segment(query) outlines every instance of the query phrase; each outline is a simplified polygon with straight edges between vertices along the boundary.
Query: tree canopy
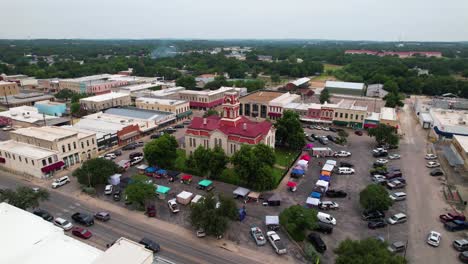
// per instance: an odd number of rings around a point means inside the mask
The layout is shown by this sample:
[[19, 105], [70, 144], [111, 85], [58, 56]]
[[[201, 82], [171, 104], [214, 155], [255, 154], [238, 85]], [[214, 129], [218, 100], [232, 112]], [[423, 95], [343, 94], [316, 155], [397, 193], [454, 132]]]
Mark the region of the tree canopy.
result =
[[155, 197], [155, 189], [153, 184], [148, 181], [150, 179], [144, 175], [136, 175], [132, 177], [132, 181], [125, 189], [125, 193], [127, 196], [128, 201], [138, 204], [140, 208], [144, 208], [145, 203]]
[[15, 189], [17, 190], [7, 189], [0, 189], [0, 202], [6, 202], [12, 205], [21, 209], [25, 210], [29, 208], [35, 208], [39, 206], [39, 202], [45, 201], [49, 199], [49, 193], [47, 190], [43, 189], [34, 190], [29, 187], [22, 186]]
[[215, 196], [210, 192], [206, 197], [197, 203], [190, 206], [190, 220], [193, 226], [198, 229], [203, 229], [207, 235], [219, 236], [223, 234], [227, 229], [229, 225], [229, 220], [235, 220], [238, 216], [238, 211], [235, 203], [233, 198], [229, 198], [221, 196], [220, 195], [219, 202], [220, 203], [219, 207], [216, 206], [217, 200]]
[[207, 110], [204, 114], [203, 117], [206, 117], [214, 115], [219, 116], [219, 112], [217, 110], [213, 109], [211, 109]]
[[383, 98], [385, 101], [385, 107], [390, 107], [394, 108], [398, 106], [399, 107], [403, 107], [404, 105], [403, 101], [404, 99], [404, 95], [400, 93], [396, 92], [390, 92]]
[[353, 240], [347, 239], [341, 242], [337, 248], [334, 251], [337, 256], [335, 263], [338, 264], [383, 264], [381, 263], [390, 264], [403, 264], [407, 263], [405, 259], [402, 256], [394, 254], [388, 251], [387, 244], [380, 241], [374, 238], [368, 238], [363, 240]]
[[272, 173], [272, 166], [275, 162], [274, 150], [272, 148], [262, 144], [256, 145], [242, 145], [240, 149], [231, 157], [231, 162], [233, 165], [236, 173], [245, 184], [248, 187], [258, 191], [269, 190], [275, 187], [276, 183]]
[[81, 167], [77, 169], [73, 172], [73, 176], [77, 178], [78, 182], [83, 185], [90, 187], [94, 187], [99, 184], [107, 184], [110, 176], [118, 172], [118, 167], [115, 162], [101, 158], [95, 158], [86, 161], [82, 163]]
[[176, 81], [176, 85], [179, 86], [185, 87], [187, 89], [194, 89], [196, 86], [196, 82], [194, 77], [190, 75], [180, 76]]
[[150, 165], [156, 165], [163, 168], [170, 169], [174, 168], [175, 161], [177, 157], [177, 149], [178, 145], [177, 141], [174, 136], [168, 134], [164, 134], [164, 135], [145, 144], [143, 151], [145, 159], [147, 160]]
[[361, 205], [365, 210], [374, 211], [374, 210], [385, 211], [389, 209], [393, 202], [384, 186], [377, 184], [370, 184], [363, 190], [359, 193], [360, 201], [359, 199]]
[[282, 143], [282, 144], [286, 144], [289, 148], [294, 149], [301, 149], [305, 144], [305, 138], [304, 131], [300, 122], [298, 113], [289, 110], [283, 111], [283, 116], [279, 119], [277, 121], [275, 125], [276, 129], [276, 140]]
[[368, 131], [368, 135], [372, 137], [375, 137], [376, 142], [379, 144], [388, 144], [397, 146], [399, 142], [399, 138], [394, 127], [383, 124], [379, 124], [378, 126], [374, 128], [370, 128]]
[[309, 209], [299, 205], [293, 205], [283, 210], [280, 214], [280, 223], [286, 230], [295, 241], [303, 241], [305, 238], [305, 231], [310, 230], [316, 227], [317, 219], [317, 211], [314, 209]]
[[328, 89], [323, 89], [320, 94], [320, 95], [319, 99], [321, 104], [324, 104], [326, 102], [330, 102], [330, 98], [331, 96]]

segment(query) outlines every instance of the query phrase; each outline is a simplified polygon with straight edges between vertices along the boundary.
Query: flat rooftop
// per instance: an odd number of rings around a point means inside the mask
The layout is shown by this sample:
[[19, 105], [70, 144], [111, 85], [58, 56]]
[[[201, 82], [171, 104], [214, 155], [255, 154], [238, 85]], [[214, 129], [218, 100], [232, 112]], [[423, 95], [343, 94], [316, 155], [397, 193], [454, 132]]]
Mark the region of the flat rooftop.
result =
[[77, 137], [77, 133], [76, 131], [72, 131], [58, 127], [44, 126], [46, 127], [33, 127], [21, 128], [11, 132], [9, 133], [35, 138], [42, 139], [48, 141], [60, 140], [61, 139], [71, 137], [76, 135]]
[[458, 141], [465, 152], [466, 153], [468, 153], [468, 136], [466, 136], [454, 135], [454, 139], [456, 139]]
[[160, 98], [144, 97], [140, 97], [136, 99], [136, 102], [147, 103], [151, 104], [168, 105], [178, 105], [186, 103], [188, 103], [187, 101], [183, 100], [166, 99]]
[[142, 245], [138, 243], [122, 237], [123, 238], [118, 239], [115, 243], [93, 262], [92, 264], [126, 264], [139, 263], [137, 264], [146, 263], [153, 263], [153, 252], [147, 249]]
[[26, 157], [33, 159], [41, 159], [49, 157], [53, 155], [57, 154], [56, 152], [43, 148], [38, 147], [24, 143], [11, 140], [7, 140], [9, 141], [0, 141], [0, 150]]
[[0, 246], [2, 249], [0, 256], [0, 263], [29, 264], [45, 263], [50, 264], [90, 264], [102, 254], [102, 251], [69, 236], [65, 235], [62, 229], [43, 219], [29, 212], [20, 209], [5, 203], [0, 203], [0, 224], [3, 228], [0, 238]]
[[126, 86], [119, 87], [120, 92], [134, 92], [148, 89], [152, 87], [155, 87], [161, 84], [155, 83], [141, 83], [143, 84], [138, 84]]
[[117, 99], [125, 97], [129, 97], [129, 94], [125, 93], [111, 92], [109, 93], [107, 93], [99, 95], [89, 97], [80, 99], [80, 102], [102, 102], [110, 100]]
[[61, 80], [62, 81], [79, 82], [86, 82], [100, 80], [106, 79], [112, 76], [110, 75], [112, 74], [97, 74], [99, 75], [94, 75], [86, 76], [82, 77], [65, 79]]
[[7, 96], [7, 100], [6, 99], [5, 101], [5, 96], [1, 96], [0, 99], [0, 103], [5, 104], [6, 104], [6, 100], [10, 104], [18, 104], [34, 102], [47, 100], [54, 99], [54, 97], [55, 96], [46, 94], [33, 92], [34, 93], [21, 93], [14, 95]]
[[360, 90], [364, 89], [365, 85], [364, 83], [347, 82], [331, 81], [326, 81], [325, 86], [325, 87], [330, 88], [336, 88], [349, 89]]
[[77, 131], [93, 133], [96, 133], [96, 137], [99, 139], [109, 134], [114, 134], [121, 130], [129, 124], [123, 124], [120, 122], [113, 122], [109, 120], [98, 119], [90, 118], [82, 118], [70, 128], [68, 126], [67, 128]]
[[0, 83], [0, 85], [3, 85], [16, 84], [16, 82], [12, 82], [6, 81], [1, 80]]
[[209, 96], [225, 92], [234, 89], [231, 87], [220, 87], [219, 89], [215, 90], [204, 90], [200, 91], [188, 90], [181, 91], [181, 93], [185, 94], [196, 95], [200, 95]]
[[270, 101], [270, 104], [273, 106], [282, 106], [286, 104], [290, 103], [299, 99], [300, 99], [301, 96], [297, 94], [292, 94], [288, 92]]
[[50, 105], [51, 106], [60, 106], [65, 105], [65, 103], [61, 103], [48, 100], [43, 100], [45, 101], [38, 101], [34, 104]]
[[397, 117], [396, 112], [394, 108], [386, 107], [382, 107], [381, 110], [380, 115], [381, 119], [389, 120], [393, 120], [396, 121], [397, 119]]
[[20, 106], [18, 107], [13, 107], [6, 111], [0, 112], [0, 116], [7, 117], [17, 121], [34, 124], [43, 122], [45, 118], [47, 124], [53, 122], [63, 120], [69, 120], [65, 118], [60, 118], [55, 116], [47, 115], [39, 113], [37, 108], [30, 106]]
[[438, 128], [446, 132], [453, 133], [464, 134], [468, 134], [468, 110], [452, 110], [435, 108], [431, 108], [430, 113], [434, 121], [434, 125], [441, 126]]
[[133, 107], [123, 107], [121, 108], [111, 108], [104, 111], [104, 113], [108, 115], [121, 116], [128, 118], [134, 118], [144, 120], [152, 120], [156, 121], [167, 118], [167, 116], [173, 115], [173, 113], [169, 112], [152, 110], [140, 109]]
[[173, 87], [156, 91], [151, 91], [150, 94], [153, 97], [165, 97], [170, 95], [175, 94], [182, 91], [185, 91], [185, 88], [180, 86], [176, 87]]
[[256, 102], [267, 103], [276, 98], [279, 97], [284, 94], [284, 93], [272, 91], [257, 91], [253, 93], [252, 93], [240, 98], [241, 101], [244, 102]]

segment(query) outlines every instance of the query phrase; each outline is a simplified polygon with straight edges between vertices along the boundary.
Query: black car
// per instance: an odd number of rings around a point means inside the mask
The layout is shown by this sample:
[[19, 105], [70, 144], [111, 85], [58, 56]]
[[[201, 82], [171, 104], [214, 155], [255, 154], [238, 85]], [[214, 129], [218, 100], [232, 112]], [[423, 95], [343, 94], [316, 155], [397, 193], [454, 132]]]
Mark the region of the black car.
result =
[[73, 214], [71, 218], [72, 218], [73, 221], [77, 222], [86, 226], [90, 226], [94, 224], [94, 220], [93, 216], [87, 214], [76, 212], [78, 213]]
[[140, 244], [144, 245], [146, 249], [148, 249], [156, 253], [160, 251], [160, 246], [159, 244], [155, 242], [150, 239], [146, 238], [142, 238], [139, 242]]
[[143, 153], [139, 152], [134, 152], [129, 154], [129, 159], [131, 160], [137, 157], [139, 157], [143, 156]]
[[388, 179], [392, 179], [396, 178], [401, 177], [403, 176], [401, 171], [391, 171], [383, 175]]
[[331, 189], [326, 191], [326, 196], [332, 198], [345, 198], [347, 195], [347, 193], [341, 190], [333, 190]]
[[185, 125], [190, 125], [191, 124], [191, 120], [187, 120], [182, 123]]
[[340, 162], [339, 167], [345, 167], [352, 168], [354, 165], [350, 163], [346, 162]]
[[385, 169], [375, 168], [376, 169], [372, 169], [370, 172], [371, 177], [372, 176], [377, 175], [384, 175], [388, 173], [389, 172]]
[[440, 169], [435, 169], [431, 171], [430, 174], [432, 176], [443, 176], [444, 174], [444, 172]]
[[333, 132], [337, 132], [337, 129], [336, 129], [332, 127], [330, 127], [329, 130]]
[[376, 220], [370, 221], [368, 223], [368, 228], [371, 229], [383, 228], [383, 227], [387, 226], [387, 224], [384, 219], [378, 219], [380, 220]]
[[177, 129], [180, 128], [184, 128], [184, 125], [182, 124], [178, 124], [173, 127]]
[[364, 211], [362, 214], [362, 219], [366, 221], [371, 221], [380, 220], [384, 218], [385, 217], [385, 213], [380, 211]]
[[36, 209], [33, 211], [33, 215], [34, 214], [40, 217], [45, 220], [50, 222], [54, 219], [52, 215], [48, 212], [46, 210], [40, 209]]
[[309, 135], [314, 139], [317, 140], [319, 137], [317, 135], [313, 134]]
[[314, 231], [315, 231], [327, 234], [331, 234], [333, 231], [333, 225], [325, 223], [319, 221], [318, 220], [317, 225], [314, 229]]
[[122, 151], [121, 150], [117, 150], [113, 152], [116, 156], [121, 156], [122, 155]]
[[150, 139], [156, 139], [162, 136], [160, 133], [155, 133], [157, 134], [152, 134], [150, 137]]
[[166, 130], [165, 128], [164, 133], [171, 134], [175, 133], [177, 130], [173, 128], [169, 128], [167, 129]]
[[308, 235], [308, 239], [318, 252], [321, 253], [325, 252], [327, 248], [325, 243], [324, 242], [321, 238], [319, 234], [315, 233], [311, 233]]
[[306, 136], [307, 141], [311, 142], [315, 142], [315, 140], [312, 136], [308, 136], [307, 138]]
[[122, 148], [122, 150], [132, 150], [136, 149], [137, 145], [136, 147], [136, 144], [132, 144], [134, 143], [127, 145]]
[[121, 193], [122, 193], [120, 189], [118, 189], [114, 191], [113, 196], [113, 200], [116, 201], [120, 201], [121, 199]]
[[317, 140], [323, 145], [327, 145], [328, 142], [326, 142], [328, 141], [321, 137]]
[[101, 212], [97, 212], [94, 216], [95, 219], [105, 222], [109, 220], [111, 219], [109, 218], [111, 218], [109, 213], [105, 211], [99, 211]]

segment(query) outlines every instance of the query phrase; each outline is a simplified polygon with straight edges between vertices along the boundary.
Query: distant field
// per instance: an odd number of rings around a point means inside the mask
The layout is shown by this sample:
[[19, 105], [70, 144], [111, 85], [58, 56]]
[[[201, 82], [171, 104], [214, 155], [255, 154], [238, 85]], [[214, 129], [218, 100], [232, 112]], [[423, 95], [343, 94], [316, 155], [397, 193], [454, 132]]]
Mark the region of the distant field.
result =
[[342, 68], [343, 66], [331, 64], [324, 64], [324, 71], [330, 70], [334, 70]]

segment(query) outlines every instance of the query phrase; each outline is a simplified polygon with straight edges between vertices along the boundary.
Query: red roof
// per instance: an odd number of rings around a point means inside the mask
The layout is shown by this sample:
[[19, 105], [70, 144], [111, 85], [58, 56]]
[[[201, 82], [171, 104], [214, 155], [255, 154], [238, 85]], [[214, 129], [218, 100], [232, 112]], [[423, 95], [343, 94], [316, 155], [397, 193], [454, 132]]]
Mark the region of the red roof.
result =
[[[203, 124], [205, 118], [197, 117], [193, 118], [188, 130], [194, 130], [211, 131], [218, 130], [227, 135], [237, 135], [242, 137], [251, 138], [256, 138], [261, 135], [267, 135], [273, 125], [269, 122], [265, 121], [261, 122], [256, 122], [252, 121], [245, 117], [241, 117], [239, 120], [234, 123], [234, 121], [230, 122], [221, 122], [221, 117], [215, 116], [210, 116], [206, 118], [206, 125]], [[246, 129], [244, 129], [244, 124], [246, 124]]]

